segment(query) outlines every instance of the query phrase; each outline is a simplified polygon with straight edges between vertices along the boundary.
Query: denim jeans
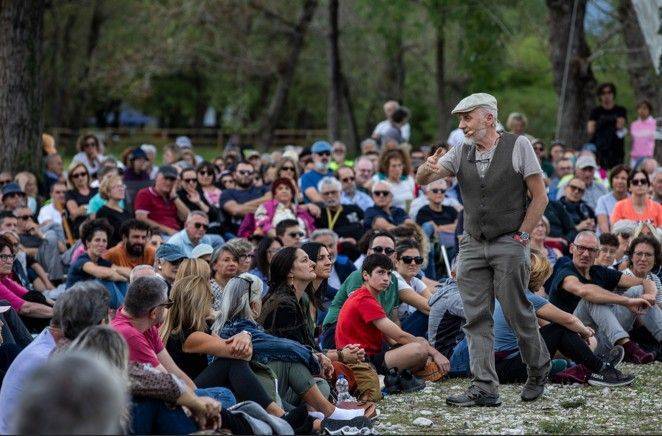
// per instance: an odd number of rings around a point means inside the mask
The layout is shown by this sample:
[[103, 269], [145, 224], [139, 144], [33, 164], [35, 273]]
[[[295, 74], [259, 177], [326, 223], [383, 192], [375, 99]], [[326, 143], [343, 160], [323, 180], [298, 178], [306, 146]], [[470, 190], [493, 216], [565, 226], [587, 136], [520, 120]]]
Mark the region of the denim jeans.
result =
[[215, 387], [213, 388], [199, 388], [195, 390], [196, 395], [201, 396], [212, 398], [220, 402], [221, 402], [223, 408], [228, 408], [236, 404], [236, 399], [233, 393], [229, 389], [221, 387]]
[[128, 283], [124, 282], [105, 280], [98, 280], [108, 291], [110, 295], [110, 300], [109, 304], [110, 308], [114, 309], [118, 309], [123, 303], [128, 289]]
[[470, 375], [470, 358], [467, 340], [465, 337], [456, 345], [450, 358], [450, 368], [449, 377], [462, 377]]
[[134, 398], [131, 405], [131, 423], [130, 434], [190, 434], [199, 430], [195, 422], [185, 414], [181, 407], [172, 408], [163, 401], [154, 399]]
[[418, 310], [409, 314], [401, 320], [401, 326], [404, 331], [414, 336], [418, 337], [422, 337], [426, 338], [428, 330], [428, 316]]

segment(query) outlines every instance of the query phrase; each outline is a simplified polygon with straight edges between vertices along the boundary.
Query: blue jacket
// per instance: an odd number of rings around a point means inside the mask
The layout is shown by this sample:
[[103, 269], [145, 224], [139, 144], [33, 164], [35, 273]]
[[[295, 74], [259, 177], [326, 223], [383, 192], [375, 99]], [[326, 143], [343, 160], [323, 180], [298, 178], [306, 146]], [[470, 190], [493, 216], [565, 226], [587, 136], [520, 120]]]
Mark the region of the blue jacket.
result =
[[260, 363], [265, 364], [272, 361], [280, 361], [302, 363], [310, 370], [311, 374], [315, 375], [321, 373], [321, 368], [312, 350], [293, 340], [273, 336], [265, 332], [260, 325], [252, 321], [245, 319], [235, 319], [225, 324], [220, 333], [220, 336], [226, 339], [244, 330], [248, 331], [252, 336], [253, 355], [252, 359]]

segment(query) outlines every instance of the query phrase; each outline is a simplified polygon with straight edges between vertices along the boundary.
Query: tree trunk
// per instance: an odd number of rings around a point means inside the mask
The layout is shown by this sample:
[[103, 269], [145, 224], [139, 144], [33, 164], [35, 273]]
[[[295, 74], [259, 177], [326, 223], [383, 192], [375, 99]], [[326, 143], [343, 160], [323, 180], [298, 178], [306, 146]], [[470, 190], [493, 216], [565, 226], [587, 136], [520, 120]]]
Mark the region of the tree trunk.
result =
[[339, 49], [339, 33], [338, 18], [339, 0], [329, 0], [329, 23], [328, 46], [330, 85], [327, 115], [327, 124], [329, 139], [334, 140], [340, 139], [340, 121], [342, 113], [342, 80], [341, 63]]
[[[558, 137], [567, 144], [578, 146], [587, 141], [586, 126], [590, 111], [596, 104], [595, 95], [596, 83], [589, 58], [591, 53], [585, 37], [584, 22], [587, 0], [546, 0], [549, 13], [548, 21], [549, 27], [550, 55], [553, 71], [555, 89], [559, 98], [559, 117], [557, 121]], [[565, 89], [563, 89], [564, 76], [568, 43], [570, 47], [569, 65]], [[575, 1], [577, 5], [573, 31], [572, 15]], [[573, 39], [568, 40], [571, 34]]]
[[432, 14], [436, 34], [435, 37], [436, 53], [435, 60], [436, 98], [438, 139], [442, 140], [448, 137], [448, 110], [447, 112], [448, 101], [446, 89], [445, 64], [445, 37], [444, 33], [446, 8], [443, 0], [441, 1], [435, 1], [433, 4], [434, 11], [430, 11]]
[[360, 151], [360, 142], [357, 123], [354, 108], [353, 101], [351, 97], [349, 86], [345, 77], [343, 75], [342, 80], [342, 84], [343, 96], [347, 106], [347, 116], [350, 127], [350, 136], [351, 140], [347, 147], [348, 155], [358, 155]]
[[41, 159], [42, 107], [42, 86], [40, 74], [41, 49], [43, 29], [43, 16], [45, 4], [43, 0], [35, 0], [28, 2], [21, 0], [0, 0], [0, 149], [2, 157], [0, 169], [14, 171], [25, 170], [40, 174]]
[[279, 65], [277, 86], [268, 108], [264, 116], [258, 131], [261, 145], [263, 149], [267, 149], [273, 143], [273, 134], [287, 101], [288, 95], [293, 81], [296, 68], [305, 40], [305, 36], [318, 4], [318, 0], [306, 0], [300, 17], [296, 26], [292, 29], [292, 33], [287, 44], [291, 49], [287, 58]]
[[648, 100], [658, 112], [662, 105], [662, 76], [656, 73], [652, 59], [638, 21], [634, 6], [631, 0], [621, 0], [618, 9], [619, 20], [621, 24], [622, 28], [621, 32], [625, 45], [628, 50], [627, 55], [628, 60], [627, 65], [627, 69], [636, 100]]
[[403, 102], [405, 77], [404, 53], [403, 40], [403, 31], [399, 25], [395, 25], [392, 31], [386, 37], [386, 72], [387, 98]]

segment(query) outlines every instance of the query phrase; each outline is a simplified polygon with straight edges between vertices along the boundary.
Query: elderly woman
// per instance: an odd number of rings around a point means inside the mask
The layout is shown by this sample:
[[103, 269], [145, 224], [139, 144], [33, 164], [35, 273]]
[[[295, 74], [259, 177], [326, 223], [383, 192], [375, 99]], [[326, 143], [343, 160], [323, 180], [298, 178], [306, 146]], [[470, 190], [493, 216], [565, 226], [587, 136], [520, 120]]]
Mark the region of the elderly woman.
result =
[[224, 288], [231, 279], [239, 275], [240, 255], [236, 248], [226, 244], [213, 251], [210, 264], [211, 265], [212, 275], [210, 282], [211, 290], [214, 297], [213, 308], [218, 311]]
[[296, 185], [290, 178], [282, 178], [277, 180], [272, 184], [271, 191], [273, 198], [259, 206], [253, 216], [254, 222], [253, 227], [250, 224], [251, 215], [247, 215], [243, 222], [239, 234], [240, 237], [248, 237], [253, 234], [266, 235], [275, 236], [275, 228], [278, 223], [286, 219], [294, 219], [298, 221], [301, 227], [306, 229], [309, 235], [315, 228], [314, 219], [310, 214], [307, 207], [302, 206], [296, 203], [297, 191]]
[[255, 247], [248, 239], [244, 238], [233, 238], [225, 244], [235, 249], [239, 257], [239, 262], [238, 273], [240, 274], [245, 273], [249, 271], [253, 262], [255, 255]]
[[69, 189], [65, 195], [66, 206], [72, 231], [76, 239], [79, 235], [79, 227], [86, 220], [88, 212], [87, 206], [91, 199], [93, 198], [99, 189], [91, 187], [91, 178], [87, 166], [83, 163], [77, 161], [73, 161], [69, 169], [67, 177], [69, 184]]
[[[662, 307], [662, 283], [659, 278], [654, 272], [660, 266], [662, 254], [660, 244], [656, 238], [648, 235], [640, 235], [633, 239], [628, 250], [628, 256], [630, 260], [630, 267], [624, 270], [623, 273], [633, 275], [640, 278], [649, 278], [655, 282], [657, 289], [657, 293], [655, 296], [655, 301], [658, 306]], [[636, 289], [641, 289], [641, 286], [637, 286]]]
[[79, 152], [74, 156], [73, 161], [84, 164], [90, 176], [95, 177], [97, 172], [100, 168], [105, 158], [102, 153], [101, 149], [101, 145], [97, 137], [92, 134], [86, 134], [78, 138], [76, 147]]
[[101, 207], [96, 214], [96, 218], [101, 218], [106, 219], [111, 226], [113, 230], [108, 242], [110, 247], [114, 246], [122, 240], [121, 229], [122, 224], [132, 218], [132, 214], [122, 207], [122, 200], [124, 200], [126, 192], [126, 188], [121, 176], [117, 175], [113, 175], [103, 179], [100, 185], [99, 192], [102, 199], [106, 200], [106, 204]]
[[414, 189], [415, 185], [413, 177], [411, 175], [412, 170], [409, 156], [402, 149], [392, 149], [384, 152], [379, 159], [379, 172], [373, 176], [373, 182], [384, 181], [388, 181], [392, 195], [392, 205], [398, 207], [407, 211], [414, 198]]

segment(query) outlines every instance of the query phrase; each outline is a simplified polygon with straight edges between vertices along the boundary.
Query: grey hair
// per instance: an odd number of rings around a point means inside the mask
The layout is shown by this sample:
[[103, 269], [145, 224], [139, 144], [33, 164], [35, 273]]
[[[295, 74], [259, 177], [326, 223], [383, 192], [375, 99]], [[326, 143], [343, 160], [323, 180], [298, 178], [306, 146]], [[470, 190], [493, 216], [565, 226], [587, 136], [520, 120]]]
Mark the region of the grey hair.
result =
[[339, 235], [335, 232], [332, 230], [325, 228], [321, 228], [323, 229], [317, 229], [311, 233], [310, 238], [311, 241], [315, 242], [317, 238], [325, 236], [330, 236], [334, 239], [334, 243], [337, 243], [339, 239]]
[[662, 166], [658, 166], [653, 174], [655, 177], [662, 174]]
[[371, 192], [374, 193], [378, 184], [382, 184], [387, 186], [390, 192], [392, 189], [392, 185], [389, 181], [385, 180], [379, 180], [375, 182], [372, 187]]
[[239, 256], [247, 254], [251, 252], [254, 248], [252, 243], [245, 238], [233, 238], [224, 245], [228, 247], [233, 249], [237, 252]]
[[129, 285], [124, 304], [125, 309], [134, 317], [144, 317], [154, 308], [163, 302], [167, 294], [167, 284], [163, 279], [157, 276], [150, 277], [139, 277]]
[[574, 244], [577, 244], [578, 240], [583, 237], [591, 237], [595, 239], [595, 240], [599, 242], [599, 241], [598, 237], [595, 232], [588, 230], [584, 230], [578, 233], [573, 241]]
[[189, 221], [192, 217], [197, 216], [204, 218], [208, 221], [209, 221], [209, 217], [208, 217], [207, 213], [204, 212], [199, 210], [189, 212], [187, 217], [186, 222], [190, 222]]
[[134, 267], [131, 271], [129, 277], [129, 283], [134, 282], [137, 278], [142, 277], [157, 276], [156, 272], [153, 266], [145, 264], [141, 264]]
[[326, 176], [319, 181], [317, 187], [318, 191], [321, 192], [323, 186], [331, 186], [335, 188], [339, 191], [343, 190], [342, 189], [342, 185], [340, 181], [336, 178], [331, 176]]
[[[78, 351], [55, 355], [31, 374], [29, 382], [20, 396], [13, 423], [8, 433], [15, 434], [116, 434], [122, 431], [120, 425], [128, 405], [127, 391], [115, 369], [105, 360], [88, 353]], [[72, 369], [76, 370], [72, 378]]]
[[105, 287], [96, 281], [85, 281], [77, 283], [61, 296], [57, 300], [54, 307], [54, 317], [59, 318], [59, 326], [64, 337], [70, 340], [74, 340], [82, 331], [91, 326], [97, 325], [107, 318], [108, 314], [110, 296]]
[[152, 144], [143, 144], [139, 147], [147, 154], [152, 154], [155, 156], [157, 152], [157, 151], [156, 147]]
[[251, 302], [259, 301], [261, 298], [261, 293], [252, 291], [251, 286], [246, 279], [239, 277], [230, 279], [223, 290], [221, 298], [220, 307], [215, 321], [211, 330], [219, 334], [227, 322], [235, 318], [244, 319], [254, 321], [252, 310], [250, 306]]
[[493, 117], [494, 126], [495, 128], [500, 124], [498, 120], [498, 110], [495, 109], [489, 106], [479, 106], [478, 108], [482, 113], [485, 117], [487, 114], [491, 114]]
[[[510, 130], [512, 130], [512, 125], [513, 121], [517, 120], [523, 122], [524, 126], [525, 129], [528, 124], [528, 118], [523, 113], [517, 112], [513, 112], [508, 115], [506, 123], [506, 127]], [[496, 119], [496, 114], [495, 117]]]
[[128, 387], [128, 366], [129, 358], [128, 345], [122, 336], [114, 329], [105, 325], [97, 325], [86, 328], [83, 332], [82, 331], [69, 347], [69, 351], [85, 351], [103, 357], [118, 370], [120, 371]]

